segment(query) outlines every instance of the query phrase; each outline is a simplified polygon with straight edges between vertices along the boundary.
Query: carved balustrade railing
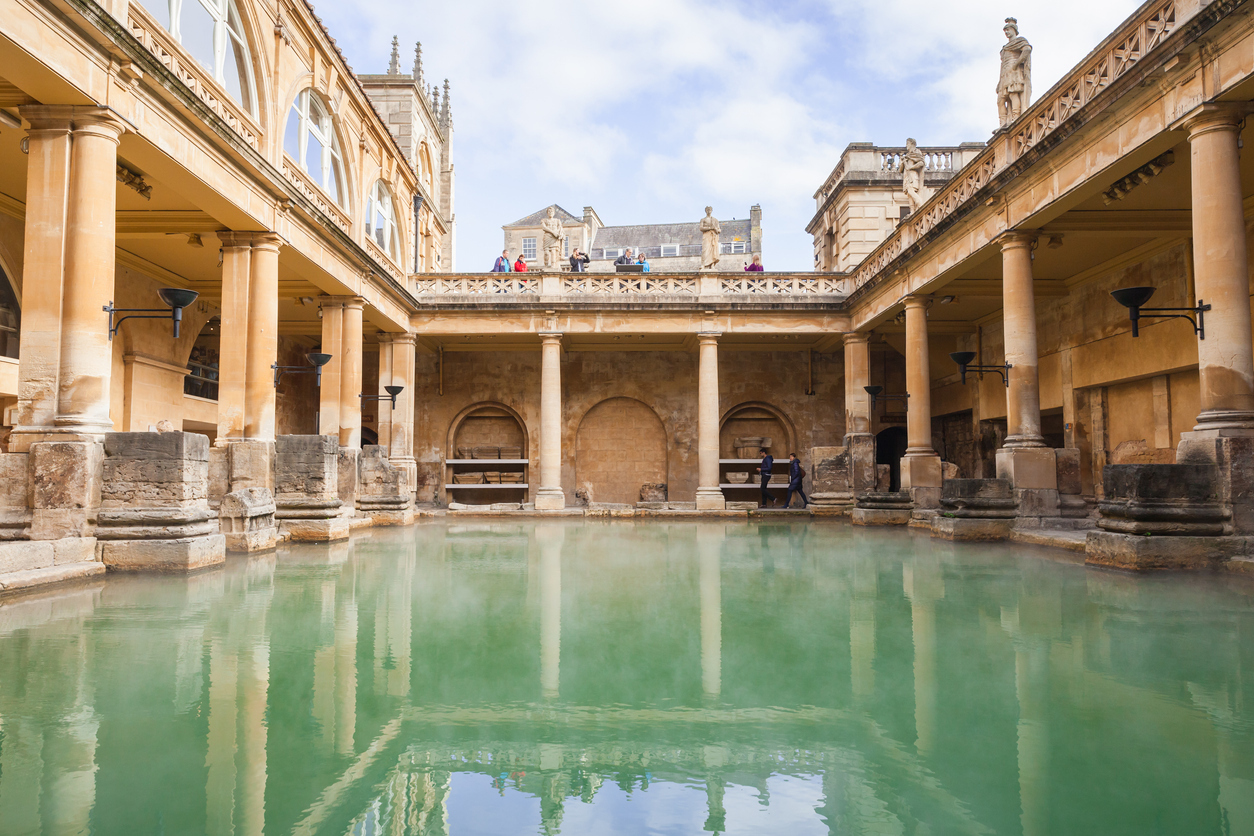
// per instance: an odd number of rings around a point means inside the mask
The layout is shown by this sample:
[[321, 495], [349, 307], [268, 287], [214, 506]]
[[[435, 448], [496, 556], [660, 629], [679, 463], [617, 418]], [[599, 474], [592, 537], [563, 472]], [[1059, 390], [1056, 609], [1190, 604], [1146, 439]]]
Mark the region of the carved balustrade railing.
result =
[[721, 295], [777, 295], [798, 296], [843, 295], [845, 278], [841, 276], [815, 275], [774, 275], [763, 273], [746, 273], [729, 277], [720, 277], [719, 283]]
[[[979, 156], [960, 170], [853, 271], [847, 286], [851, 293], [868, 282], [898, 257], [907, 248], [925, 236], [953, 214], [992, 179], [995, 174], [1024, 155], [1126, 73], [1164, 40], [1178, 25], [1176, 0], [1163, 0], [1152, 5], [1106, 40], [1103, 45], [1033, 105], [1002, 134], [997, 135]], [[899, 166], [902, 149], [881, 149], [881, 166]]]
[[538, 275], [529, 278], [529, 274], [499, 273], [480, 276], [443, 276], [439, 274], [429, 274], [416, 276], [413, 282], [415, 295], [421, 296], [491, 295], [500, 296], [538, 296], [540, 291], [540, 283]]
[[296, 163], [284, 153], [282, 161], [282, 170], [285, 177], [308, 199], [325, 215], [338, 225], [342, 231], [349, 232], [350, 226], [350, 219], [346, 212], [329, 197], [321, 188], [317, 186]]
[[411, 285], [418, 299], [437, 300], [452, 297], [492, 296], [498, 302], [525, 301], [543, 296], [547, 299], [629, 301], [650, 299], [678, 303], [724, 297], [733, 300], [788, 301], [823, 301], [843, 298], [848, 279], [844, 274], [812, 273], [661, 274], [597, 273], [534, 273], [524, 274], [418, 274], [411, 277]]
[[646, 274], [603, 274], [584, 273], [564, 276], [562, 282], [562, 294], [567, 295], [639, 295], [650, 296], [669, 295], [673, 296], [684, 295], [695, 296], [699, 295], [698, 279], [691, 276], [674, 276]]
[[[923, 154], [925, 165], [925, 171], [954, 171], [954, 159], [961, 149], [956, 147], [948, 148], [931, 147], [917, 149]], [[902, 161], [907, 149], [901, 146], [900, 148], [876, 148], [880, 161], [879, 168], [880, 172], [897, 172], [902, 170]]]

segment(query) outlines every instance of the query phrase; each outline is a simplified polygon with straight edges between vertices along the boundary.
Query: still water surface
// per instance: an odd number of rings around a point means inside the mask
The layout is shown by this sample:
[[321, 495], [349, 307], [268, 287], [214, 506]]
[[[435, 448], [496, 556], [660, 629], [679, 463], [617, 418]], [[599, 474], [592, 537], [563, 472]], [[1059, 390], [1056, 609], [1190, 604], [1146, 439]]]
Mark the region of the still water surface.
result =
[[1195, 577], [1136, 578], [1091, 570], [1010, 546], [962, 547], [904, 533], [805, 523], [597, 523], [573, 522], [432, 524], [405, 531], [377, 531], [346, 545], [292, 548], [190, 578], [118, 578], [0, 605], [0, 834], [689, 834], [1254, 834], [1254, 584]]

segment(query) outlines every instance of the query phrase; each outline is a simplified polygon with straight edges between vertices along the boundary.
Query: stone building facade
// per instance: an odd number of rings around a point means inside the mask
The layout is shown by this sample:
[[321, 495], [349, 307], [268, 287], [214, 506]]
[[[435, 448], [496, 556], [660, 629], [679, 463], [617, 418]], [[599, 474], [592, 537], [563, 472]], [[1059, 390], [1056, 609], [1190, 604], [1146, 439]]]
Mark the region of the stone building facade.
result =
[[[584, 207], [582, 217], [577, 217], [554, 203], [555, 214], [567, 232], [563, 250], [567, 258], [574, 247], [590, 256], [587, 272], [615, 272], [614, 261], [630, 248], [635, 256], [646, 254], [653, 272], [695, 272], [700, 268], [701, 234], [698, 222], [620, 226], [605, 226], [593, 207]], [[761, 208], [756, 204], [750, 207], [748, 219], [720, 220], [720, 259], [715, 269], [725, 272], [743, 271], [755, 255], [762, 256]], [[505, 248], [515, 260], [520, 254], [532, 270], [538, 265], [543, 238], [539, 224], [547, 217], [547, 207], [503, 227]]]

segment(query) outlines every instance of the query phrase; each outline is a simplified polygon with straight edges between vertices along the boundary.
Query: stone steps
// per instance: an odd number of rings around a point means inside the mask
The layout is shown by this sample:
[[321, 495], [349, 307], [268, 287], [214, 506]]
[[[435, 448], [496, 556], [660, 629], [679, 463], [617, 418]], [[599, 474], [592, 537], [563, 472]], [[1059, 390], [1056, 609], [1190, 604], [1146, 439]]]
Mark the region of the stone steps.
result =
[[83, 561], [78, 562], [10, 572], [0, 574], [0, 594], [103, 575], [106, 570], [105, 564], [95, 561]]

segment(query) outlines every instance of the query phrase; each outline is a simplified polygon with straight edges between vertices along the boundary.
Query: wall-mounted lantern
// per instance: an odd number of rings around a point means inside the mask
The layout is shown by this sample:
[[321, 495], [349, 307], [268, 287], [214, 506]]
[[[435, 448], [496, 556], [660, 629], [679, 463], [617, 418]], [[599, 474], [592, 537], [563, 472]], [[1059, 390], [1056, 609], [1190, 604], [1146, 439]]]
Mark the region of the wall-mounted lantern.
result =
[[882, 395], [883, 387], [876, 385], [864, 386], [864, 390], [870, 395], [871, 399], [870, 411], [874, 415], [877, 400], [889, 401], [892, 400], [901, 400], [908, 403], [909, 394], [898, 394]]
[[1013, 364], [1007, 363], [1001, 366], [985, 365], [974, 365], [970, 362], [976, 358], [976, 352], [965, 351], [950, 353], [950, 357], [959, 367], [961, 382], [965, 386], [967, 371], [997, 373], [1002, 376], [1004, 384], [1008, 387], [1008, 373]]
[[1155, 288], [1146, 286], [1137, 286], [1110, 291], [1113, 298], [1119, 303], [1129, 309], [1129, 314], [1132, 324], [1132, 337], [1139, 337], [1139, 319], [1144, 316], [1148, 318], [1182, 318], [1188, 320], [1193, 326], [1195, 333], [1201, 340], [1205, 339], [1203, 313], [1212, 309], [1210, 304], [1203, 304], [1202, 300], [1198, 300], [1198, 306], [1191, 308], [1143, 308], [1155, 292]]
[[287, 373], [316, 373], [316, 385], [320, 386], [322, 368], [332, 359], [332, 355], [323, 353], [308, 353], [306, 357], [310, 366], [284, 365], [272, 364], [271, 368], [275, 371], [274, 386], [277, 390], [282, 374]]
[[[159, 299], [171, 309], [167, 314], [166, 309], [123, 309], [115, 308], [112, 301], [101, 309], [109, 314], [109, 340], [113, 339], [123, 321], [132, 318], [163, 319], [170, 317], [173, 322], [173, 338], [179, 339], [183, 309], [194, 303], [199, 295], [196, 291], [178, 288], [162, 288], [158, 290]], [[115, 313], [123, 313], [128, 314], [115, 320]]]
[[359, 397], [363, 402], [368, 401], [385, 401], [390, 399], [392, 408], [395, 409], [397, 396], [404, 390], [404, 386], [392, 385], [384, 386], [385, 391], [389, 394], [387, 396], [377, 395], [367, 396], [363, 393], [359, 393]]

